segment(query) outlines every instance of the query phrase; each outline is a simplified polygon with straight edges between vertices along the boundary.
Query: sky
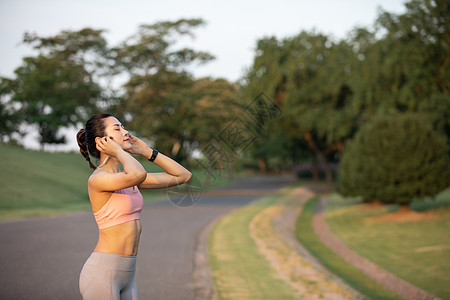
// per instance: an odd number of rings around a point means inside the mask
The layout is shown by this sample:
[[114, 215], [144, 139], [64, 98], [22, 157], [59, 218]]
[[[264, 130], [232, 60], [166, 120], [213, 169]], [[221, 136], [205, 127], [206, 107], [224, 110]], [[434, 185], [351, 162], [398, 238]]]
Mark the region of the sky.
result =
[[[379, 8], [395, 13], [405, 12], [404, 0], [297, 0], [229, 0], [225, 1], [205, 0], [175, 1], [125, 0], [0, 0], [0, 76], [12, 78], [14, 70], [21, 65], [22, 57], [37, 54], [29, 46], [21, 44], [24, 32], [36, 33], [40, 36], [52, 36], [63, 30], [79, 30], [85, 27], [107, 30], [105, 36], [110, 46], [115, 46], [137, 32], [139, 24], [150, 24], [160, 21], [174, 21], [180, 18], [204, 18], [206, 25], [195, 30], [195, 38], [184, 40], [184, 44], [197, 50], [207, 51], [215, 56], [215, 60], [205, 65], [191, 65], [190, 70], [197, 77], [209, 76], [215, 78], [225, 78], [231, 81], [237, 81], [243, 76], [245, 71], [252, 63], [257, 40], [264, 37], [271, 36], [282, 38], [295, 35], [304, 30], [308, 31], [315, 30], [338, 39], [344, 38], [355, 26], [372, 26]], [[29, 140], [28, 147], [33, 148], [38, 147]], [[73, 142], [67, 148], [74, 148]]]

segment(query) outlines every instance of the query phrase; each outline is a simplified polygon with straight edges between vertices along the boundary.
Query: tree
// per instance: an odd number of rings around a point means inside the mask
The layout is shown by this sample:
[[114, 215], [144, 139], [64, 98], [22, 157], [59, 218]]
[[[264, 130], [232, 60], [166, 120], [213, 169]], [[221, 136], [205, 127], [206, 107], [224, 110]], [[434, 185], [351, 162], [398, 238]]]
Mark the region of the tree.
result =
[[366, 202], [380, 201], [384, 203], [396, 203], [404, 205], [409, 203], [415, 198], [420, 198], [426, 196], [432, 196], [450, 185], [450, 163], [445, 135], [434, 131], [426, 118], [418, 114], [411, 113], [401, 114], [377, 116], [362, 126], [351, 142], [347, 143], [339, 171], [339, 191], [346, 196], [362, 196]]
[[398, 15], [381, 11], [373, 28], [354, 28], [344, 40], [336, 41], [328, 36], [312, 32], [303, 32], [290, 38], [280, 39], [270, 37], [259, 39], [253, 64], [245, 76], [244, 83], [247, 99], [251, 99], [262, 90], [276, 101], [283, 111], [283, 115], [274, 128], [273, 139], [269, 136], [263, 138], [262, 143], [266, 145], [275, 144], [277, 136], [283, 135], [292, 157], [296, 157], [296, 148], [303, 147], [309, 151], [315, 176], [317, 178], [317, 165], [320, 161], [326, 170], [328, 180], [331, 180], [331, 171], [327, 166], [327, 162], [338, 160], [342, 157], [345, 141], [353, 136], [361, 125], [377, 114], [417, 112], [427, 118], [437, 132], [445, 132], [450, 144], [450, 98], [448, 91], [450, 84], [449, 64], [450, 60], [450, 18], [448, 1], [411, 0], [405, 4], [407, 13]]
[[12, 106], [10, 101], [12, 90], [12, 81], [7, 78], [0, 78], [0, 142], [4, 142], [11, 139], [13, 133], [20, 133], [18, 128], [21, 122], [20, 117], [16, 112], [16, 109]]
[[[383, 11], [378, 16], [377, 24], [381, 30], [386, 32], [383, 40], [392, 52], [389, 59], [384, 62], [391, 65], [391, 70], [395, 71], [392, 77], [397, 80], [392, 83], [398, 86], [399, 100], [405, 100], [408, 96], [406, 90], [414, 91], [418, 99], [437, 93], [449, 94], [450, 84], [450, 73], [449, 69], [450, 63], [450, 17], [449, 8], [450, 2], [446, 0], [440, 1], [412, 0], [406, 3], [406, 13], [397, 15]], [[398, 68], [393, 68], [396, 63]]]
[[354, 94], [355, 105], [361, 108], [363, 114], [367, 117], [378, 113], [401, 112], [416, 112], [426, 114], [432, 121], [435, 129], [445, 133], [450, 138], [450, 98], [449, 94], [450, 80], [449, 66], [450, 60], [450, 15], [448, 9], [449, 1], [435, 1], [413, 0], [405, 3], [406, 13], [398, 15], [383, 11], [379, 12], [377, 21], [373, 30], [358, 28], [352, 31], [348, 38], [348, 43], [352, 45], [356, 57], [351, 66], [352, 70], [351, 88]]
[[16, 69], [15, 90], [11, 100], [21, 105], [19, 112], [27, 124], [33, 125], [37, 125], [39, 132], [41, 149], [43, 150], [45, 144], [64, 143], [66, 139], [62, 136], [58, 136], [58, 132], [59, 128], [71, 125], [75, 125], [81, 121], [86, 119], [86, 116], [96, 109], [96, 100], [100, 94], [100, 89], [96, 83], [92, 82], [82, 66], [70, 63], [57, 57], [50, 58], [43, 56], [38, 56], [37, 58], [29, 57], [24, 59], [24, 65]]
[[87, 28], [76, 32], [64, 31], [54, 37], [40, 37], [26, 33], [24, 37], [24, 42], [32, 45], [41, 52], [37, 57], [24, 57], [22, 66], [15, 70], [16, 78], [12, 80], [13, 93], [10, 101], [19, 105], [18, 113], [28, 125], [37, 125], [39, 133], [39, 140], [42, 150], [46, 143], [65, 143], [65, 137], [58, 135], [58, 131], [62, 126], [75, 125], [86, 120], [87, 116], [97, 109], [97, 102], [100, 98], [102, 91], [99, 85], [94, 81], [94, 75], [98, 69], [99, 64], [92, 54], [96, 53], [100, 56], [104, 55], [106, 43], [102, 36], [102, 32]]
[[[280, 121], [279, 132], [290, 137], [291, 141], [285, 144], [295, 146], [305, 145], [310, 152], [314, 167], [313, 172], [317, 180], [317, 159], [322, 163], [326, 171], [328, 180], [332, 180], [332, 174], [327, 162], [338, 151], [342, 150], [344, 140], [355, 131], [354, 112], [349, 100], [352, 94], [348, 81], [347, 66], [352, 55], [351, 49], [344, 42], [335, 43], [328, 37], [321, 34], [303, 32], [296, 36], [279, 41], [275, 38], [267, 38], [259, 41], [255, 61], [246, 78], [247, 82], [246, 89], [248, 97], [262, 91], [273, 97], [282, 110], [283, 115]], [[264, 140], [264, 144], [271, 144], [271, 140]], [[290, 150], [295, 154], [295, 147]], [[276, 133], [272, 136], [276, 139]], [[299, 144], [299, 140], [305, 141]]]
[[[121, 46], [114, 49], [117, 69], [127, 74], [129, 79], [124, 86], [126, 90], [116, 111], [129, 119], [128, 125], [135, 132], [152, 140], [168, 155], [176, 155], [179, 159], [185, 157], [186, 147], [201, 136], [205, 129], [199, 129], [197, 124], [204, 124], [201, 119], [197, 118], [197, 112], [202, 106], [198, 105], [202, 98], [201, 85], [209, 80], [207, 79], [195, 81], [192, 75], [187, 71], [187, 67], [194, 62], [205, 63], [211, 60], [213, 56], [205, 52], [197, 51], [189, 48], [175, 49], [176, 38], [187, 36], [193, 36], [192, 30], [205, 23], [200, 19], [181, 19], [174, 22], [160, 22], [150, 25], [143, 25], [139, 27], [138, 33], [125, 41]], [[228, 83], [222, 82], [208, 83], [203, 88], [208, 89], [211, 85], [218, 86], [222, 83], [226, 90]]]

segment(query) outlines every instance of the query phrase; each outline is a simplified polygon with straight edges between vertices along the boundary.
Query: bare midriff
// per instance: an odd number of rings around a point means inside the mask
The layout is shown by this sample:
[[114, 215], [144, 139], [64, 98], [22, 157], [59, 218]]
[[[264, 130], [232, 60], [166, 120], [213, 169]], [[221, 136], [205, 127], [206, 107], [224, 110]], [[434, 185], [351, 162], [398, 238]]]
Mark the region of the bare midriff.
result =
[[123, 223], [99, 230], [99, 239], [94, 252], [103, 252], [129, 256], [136, 256], [138, 252], [138, 248], [139, 244], [140, 236], [142, 229], [141, 224], [139, 219], [134, 220]]

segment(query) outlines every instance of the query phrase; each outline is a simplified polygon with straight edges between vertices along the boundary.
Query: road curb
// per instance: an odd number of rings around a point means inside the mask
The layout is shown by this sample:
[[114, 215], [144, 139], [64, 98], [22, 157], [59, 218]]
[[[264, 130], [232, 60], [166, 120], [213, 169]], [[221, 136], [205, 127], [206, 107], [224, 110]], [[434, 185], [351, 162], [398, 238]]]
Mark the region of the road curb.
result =
[[209, 265], [208, 240], [211, 232], [214, 227], [220, 220], [222, 217], [231, 212], [227, 212], [218, 216], [217, 216], [207, 223], [208, 224], [201, 229], [197, 236], [195, 246], [193, 258], [193, 262], [194, 292], [194, 300], [216, 300], [216, 295]]

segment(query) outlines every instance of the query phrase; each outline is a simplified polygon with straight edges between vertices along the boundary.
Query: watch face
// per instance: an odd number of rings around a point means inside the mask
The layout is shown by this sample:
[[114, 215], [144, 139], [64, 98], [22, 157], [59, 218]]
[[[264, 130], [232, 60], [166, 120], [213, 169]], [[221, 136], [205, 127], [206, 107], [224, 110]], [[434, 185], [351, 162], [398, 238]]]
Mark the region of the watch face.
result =
[[147, 159], [151, 162], [153, 162], [159, 153], [156, 149], [152, 149], [152, 154], [151, 158]]
[[156, 150], [154, 150], [152, 156], [152, 160], [154, 160], [157, 156], [158, 155], [158, 151]]

